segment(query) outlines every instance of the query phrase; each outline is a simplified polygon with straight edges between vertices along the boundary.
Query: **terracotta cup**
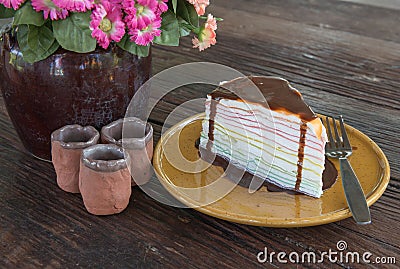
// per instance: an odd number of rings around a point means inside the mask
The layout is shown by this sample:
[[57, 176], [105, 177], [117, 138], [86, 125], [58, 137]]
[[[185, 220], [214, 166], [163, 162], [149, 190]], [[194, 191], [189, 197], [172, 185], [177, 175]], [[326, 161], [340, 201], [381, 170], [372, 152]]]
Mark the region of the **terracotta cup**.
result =
[[73, 193], [79, 193], [79, 169], [81, 153], [83, 149], [98, 143], [100, 136], [97, 130], [92, 126], [83, 127], [79, 125], [67, 125], [55, 131], [51, 134], [52, 156], [52, 160], [57, 176], [57, 183], [59, 187], [65, 191]]
[[119, 213], [123, 211], [128, 206], [131, 193], [131, 177], [124, 158], [124, 154], [122, 148], [116, 145], [107, 144], [100, 144], [89, 147], [83, 150], [81, 158], [79, 178], [79, 187], [83, 200], [85, 206], [88, 212], [95, 215], [109, 215]]
[[123, 148], [125, 153], [125, 157], [132, 177], [132, 186], [146, 184], [150, 179], [153, 173], [153, 169], [151, 164], [151, 160], [153, 156], [153, 129], [151, 125], [135, 117], [130, 117], [115, 121], [102, 128], [101, 133], [101, 137], [102, 143], [108, 143], [115, 144]]

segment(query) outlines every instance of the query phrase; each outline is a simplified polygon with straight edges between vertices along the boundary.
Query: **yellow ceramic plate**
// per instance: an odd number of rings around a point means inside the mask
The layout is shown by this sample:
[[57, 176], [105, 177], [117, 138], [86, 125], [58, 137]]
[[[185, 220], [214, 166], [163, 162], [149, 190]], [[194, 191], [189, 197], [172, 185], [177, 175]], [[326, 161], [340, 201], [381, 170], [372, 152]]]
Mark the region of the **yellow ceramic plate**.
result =
[[[226, 220], [245, 224], [272, 227], [296, 227], [320, 225], [351, 217], [341, 184], [340, 171], [338, 181], [318, 199], [303, 195], [293, 195], [282, 192], [268, 192], [264, 186], [254, 193], [249, 193], [248, 189], [240, 186], [234, 187], [233, 183], [225, 178], [221, 179], [220, 183], [233, 186], [233, 190], [222, 198], [208, 205], [199, 207], [196, 199], [187, 194], [183, 189], [197, 188], [209, 185], [219, 176], [223, 175], [222, 168], [204, 163], [205, 167], [210, 166], [200, 173], [182, 172], [182, 167], [190, 167], [193, 161], [198, 163], [203, 161], [199, 159], [198, 151], [195, 146], [195, 141], [199, 138], [201, 130], [201, 119], [205, 114], [199, 114], [181, 122], [168, 130], [157, 144], [154, 155], [154, 165], [158, 178], [166, 189], [176, 198], [185, 204], [205, 214]], [[367, 202], [370, 207], [382, 195], [386, 188], [390, 178], [389, 164], [386, 157], [380, 148], [369, 138], [358, 130], [346, 125], [350, 141], [354, 149], [353, 154], [349, 159], [360, 181], [367, 198]], [[212, 191], [202, 191], [194, 194], [213, 199]], [[335, 166], [339, 167], [337, 160], [332, 159]], [[179, 150], [184, 158], [179, 157]]]

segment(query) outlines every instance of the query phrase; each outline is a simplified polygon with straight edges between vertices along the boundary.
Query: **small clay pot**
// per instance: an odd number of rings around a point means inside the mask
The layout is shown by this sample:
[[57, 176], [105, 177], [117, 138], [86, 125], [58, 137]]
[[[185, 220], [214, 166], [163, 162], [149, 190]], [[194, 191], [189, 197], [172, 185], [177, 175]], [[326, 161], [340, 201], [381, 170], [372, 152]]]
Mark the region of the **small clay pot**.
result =
[[117, 145], [105, 144], [100, 144], [89, 147], [83, 150], [80, 164], [79, 187], [83, 200], [85, 206], [88, 212], [95, 215], [109, 215], [119, 213], [123, 211], [128, 206], [131, 193], [131, 177], [124, 158], [123, 149]]
[[57, 183], [59, 187], [65, 191], [73, 193], [79, 193], [79, 169], [81, 153], [83, 149], [98, 143], [100, 135], [96, 129], [90, 126], [84, 127], [77, 125], [67, 125], [55, 131], [51, 134], [52, 154], [52, 160], [57, 176]]
[[109, 143], [118, 145], [124, 149], [125, 155], [132, 178], [132, 186], [146, 184], [150, 179], [153, 173], [153, 169], [151, 164], [151, 160], [153, 156], [153, 129], [151, 125], [135, 117], [130, 117], [115, 121], [102, 128], [101, 133], [101, 137], [102, 143]]

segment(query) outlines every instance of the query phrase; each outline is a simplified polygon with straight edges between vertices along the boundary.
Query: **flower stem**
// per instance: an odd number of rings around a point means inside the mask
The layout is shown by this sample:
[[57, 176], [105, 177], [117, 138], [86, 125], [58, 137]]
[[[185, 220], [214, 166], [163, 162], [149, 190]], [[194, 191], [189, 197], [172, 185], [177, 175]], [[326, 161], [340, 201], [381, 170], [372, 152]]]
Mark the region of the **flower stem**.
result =
[[[221, 18], [214, 17], [216, 21], [222, 21], [225, 19]], [[207, 20], [207, 17], [205, 16], [199, 16], [200, 20], [201, 19]]]

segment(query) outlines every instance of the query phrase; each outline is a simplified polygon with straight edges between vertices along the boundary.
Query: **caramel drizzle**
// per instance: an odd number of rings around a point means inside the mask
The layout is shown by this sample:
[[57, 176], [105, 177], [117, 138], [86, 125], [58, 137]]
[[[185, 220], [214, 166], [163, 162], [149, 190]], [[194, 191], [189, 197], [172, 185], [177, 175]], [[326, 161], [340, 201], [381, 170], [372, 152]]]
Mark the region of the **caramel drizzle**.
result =
[[295, 190], [297, 191], [300, 189], [300, 185], [302, 180], [302, 174], [304, 157], [304, 153], [305, 143], [307, 128], [307, 122], [303, 121], [302, 120], [302, 124], [300, 126], [300, 135], [298, 153], [297, 172], [297, 178], [295, 186]]

